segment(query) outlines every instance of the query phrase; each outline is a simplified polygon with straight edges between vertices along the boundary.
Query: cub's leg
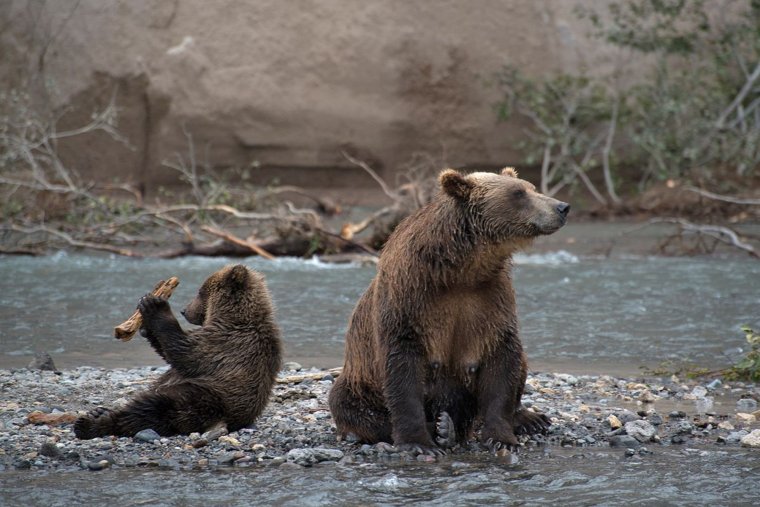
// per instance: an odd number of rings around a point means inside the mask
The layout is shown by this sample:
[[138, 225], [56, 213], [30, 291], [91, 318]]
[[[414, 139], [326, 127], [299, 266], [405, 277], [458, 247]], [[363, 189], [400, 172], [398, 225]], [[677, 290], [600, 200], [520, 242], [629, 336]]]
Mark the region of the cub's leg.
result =
[[108, 435], [123, 436], [133, 436], [143, 429], [152, 429], [162, 436], [200, 432], [224, 420], [224, 408], [218, 395], [197, 385], [185, 383], [158, 387], [157, 389], [140, 394], [121, 409], [111, 410], [100, 408], [78, 419], [75, 423], [75, 433], [78, 438], [87, 439]]

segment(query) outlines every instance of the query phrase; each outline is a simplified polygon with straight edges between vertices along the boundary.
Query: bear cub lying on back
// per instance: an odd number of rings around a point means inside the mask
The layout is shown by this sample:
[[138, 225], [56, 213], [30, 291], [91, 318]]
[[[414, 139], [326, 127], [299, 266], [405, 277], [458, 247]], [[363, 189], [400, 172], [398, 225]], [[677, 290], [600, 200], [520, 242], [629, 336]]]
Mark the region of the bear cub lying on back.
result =
[[213, 274], [203, 283], [194, 299], [182, 312], [189, 323], [203, 326], [190, 332], [183, 331], [173, 314], [167, 301], [148, 294], [141, 299], [138, 306], [143, 318], [142, 333], [161, 357], [172, 367], [147, 390], [140, 393], [123, 408], [114, 410], [99, 407], [77, 420], [74, 427], [77, 438], [88, 439], [107, 435], [132, 436], [144, 429], [152, 429], [162, 436], [202, 432], [218, 424], [225, 424], [230, 432], [251, 425], [265, 408], [281, 363], [281, 349], [280, 332], [274, 320], [271, 298], [262, 275], [241, 265], [226, 267]]
[[545, 416], [522, 408], [521, 399], [527, 375], [527, 363], [518, 334], [515, 294], [512, 285], [511, 254], [530, 244], [535, 237], [555, 232], [564, 225], [570, 205], [536, 192], [532, 183], [519, 179], [513, 169], [507, 168], [500, 174], [480, 172], [464, 175], [449, 169], [440, 175], [441, 190], [430, 203], [400, 223], [383, 248], [376, 275], [354, 309], [347, 331], [344, 368], [330, 392], [329, 405], [340, 436], [352, 435], [367, 443], [390, 442], [403, 449], [436, 454], [471, 435], [476, 419], [482, 423], [480, 439], [494, 452], [519, 445], [515, 434], [542, 432], [551, 424]]

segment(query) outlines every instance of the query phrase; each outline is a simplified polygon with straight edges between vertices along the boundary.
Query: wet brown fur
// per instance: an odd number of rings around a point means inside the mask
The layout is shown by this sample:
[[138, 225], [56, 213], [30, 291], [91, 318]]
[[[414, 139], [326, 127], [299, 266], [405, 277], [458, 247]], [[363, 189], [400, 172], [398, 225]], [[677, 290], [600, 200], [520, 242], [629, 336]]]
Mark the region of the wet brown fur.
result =
[[203, 283], [194, 299], [183, 312], [188, 322], [203, 326], [190, 332], [183, 331], [173, 314], [167, 301], [150, 295], [143, 297], [138, 305], [143, 317], [142, 333], [156, 350], [171, 366], [149, 389], [139, 394], [122, 409], [111, 410], [98, 408], [75, 422], [75, 433], [80, 438], [87, 439], [105, 435], [132, 436], [141, 430], [150, 428], [163, 436], [201, 432], [222, 422], [231, 432], [252, 424], [265, 408], [281, 363], [281, 349], [280, 332], [274, 320], [271, 298], [262, 275], [241, 265], [226, 267], [213, 274]]
[[[547, 418], [523, 409], [520, 402], [527, 374], [527, 363], [518, 335], [515, 297], [511, 275], [511, 254], [529, 245], [536, 236], [553, 233], [564, 224], [568, 205], [536, 192], [534, 186], [518, 177], [509, 167], [500, 174], [474, 173], [466, 176], [449, 169], [440, 174], [441, 190], [431, 203], [403, 221], [389, 239], [380, 258], [377, 274], [353, 311], [347, 332], [344, 370], [330, 392], [330, 407], [340, 436], [354, 435], [364, 442], [392, 441], [396, 445], [428, 450], [435, 448], [435, 421], [443, 411], [450, 415], [459, 441], [466, 439], [472, 432], [476, 418], [482, 421], [481, 440], [495, 448], [516, 446], [515, 433], [532, 433], [547, 428]], [[562, 214], [557, 206], [567, 207]]]

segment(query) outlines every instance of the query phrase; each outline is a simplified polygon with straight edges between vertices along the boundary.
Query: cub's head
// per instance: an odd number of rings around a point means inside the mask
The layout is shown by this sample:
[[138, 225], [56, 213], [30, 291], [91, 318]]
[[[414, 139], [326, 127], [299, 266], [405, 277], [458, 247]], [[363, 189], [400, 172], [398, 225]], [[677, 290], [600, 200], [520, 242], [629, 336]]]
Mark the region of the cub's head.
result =
[[196, 296], [181, 312], [189, 323], [197, 325], [207, 324], [215, 317], [222, 316], [230, 320], [234, 320], [249, 311], [244, 307], [248, 305], [249, 296], [254, 290], [259, 291], [259, 287], [263, 282], [260, 275], [242, 265], [236, 265], [225, 267], [209, 276], [200, 287]]
[[485, 236], [495, 241], [502, 241], [512, 238], [529, 238], [554, 233], [565, 224], [570, 205], [537, 192], [533, 184], [519, 178], [513, 168], [507, 167], [498, 174], [483, 172], [476, 172], [464, 175], [452, 169], [446, 169], [440, 175], [440, 183], [444, 193], [450, 198], [463, 205], [465, 212], [470, 214], [472, 221]]

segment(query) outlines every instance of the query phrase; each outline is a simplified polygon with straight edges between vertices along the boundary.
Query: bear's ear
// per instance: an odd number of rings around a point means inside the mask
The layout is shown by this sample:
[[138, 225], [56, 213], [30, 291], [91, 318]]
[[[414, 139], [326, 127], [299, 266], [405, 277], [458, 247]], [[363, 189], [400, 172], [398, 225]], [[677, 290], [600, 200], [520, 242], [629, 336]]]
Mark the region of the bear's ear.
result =
[[230, 270], [227, 276], [232, 285], [238, 288], [244, 287], [247, 282], [248, 278], [248, 271], [246, 267], [242, 265], [234, 265]]
[[501, 170], [501, 175], [514, 177], [517, 178], [518, 174], [514, 167], [506, 167]]
[[444, 191], [450, 196], [461, 199], [467, 199], [469, 196], [474, 184], [463, 175], [457, 171], [452, 169], [446, 169], [439, 176], [440, 183]]

